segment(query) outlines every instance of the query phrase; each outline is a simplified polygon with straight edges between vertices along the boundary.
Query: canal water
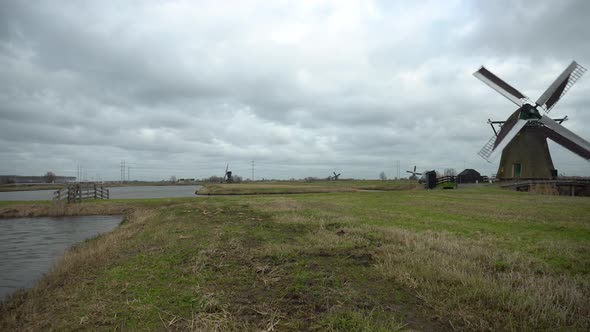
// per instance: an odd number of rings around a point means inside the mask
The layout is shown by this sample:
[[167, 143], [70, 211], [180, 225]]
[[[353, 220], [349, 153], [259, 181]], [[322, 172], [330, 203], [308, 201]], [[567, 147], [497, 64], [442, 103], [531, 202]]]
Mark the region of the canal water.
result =
[[[109, 187], [110, 198], [115, 199], [150, 198], [162, 198], [185, 197], [196, 197], [195, 192], [202, 187], [199, 185], [185, 185], [181, 186], [139, 186], [117, 187]], [[52, 200], [54, 190], [38, 190], [36, 191], [24, 191], [0, 192], [0, 201], [15, 201], [46, 200]]]
[[71, 246], [84, 240], [112, 230], [119, 225], [122, 220], [123, 216], [76, 216], [74, 217], [46, 217], [24, 218], [0, 219], [0, 300], [4, 299], [9, 294], [20, 288], [31, 287], [44, 273], [48, 272], [51, 267], [64, 253]]

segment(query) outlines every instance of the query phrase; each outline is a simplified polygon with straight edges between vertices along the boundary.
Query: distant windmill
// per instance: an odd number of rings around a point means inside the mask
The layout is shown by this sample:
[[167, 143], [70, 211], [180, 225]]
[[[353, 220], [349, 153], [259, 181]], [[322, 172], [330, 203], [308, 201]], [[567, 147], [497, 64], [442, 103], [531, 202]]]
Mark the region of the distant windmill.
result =
[[416, 167], [415, 165], [413, 171], [407, 171], [407, 173], [411, 173], [412, 175], [408, 178], [411, 180], [418, 180], [417, 174], [418, 175], [422, 175], [422, 173], [417, 173], [416, 171]]
[[331, 178], [334, 180], [338, 180], [338, 179], [341, 174], [342, 173], [335, 174], [337, 173], [333, 172], [334, 176]]
[[229, 168], [229, 164], [227, 164], [226, 167], [224, 175], [222, 182], [226, 182], [229, 183], [233, 182], [232, 176], [232, 172], [228, 170]]

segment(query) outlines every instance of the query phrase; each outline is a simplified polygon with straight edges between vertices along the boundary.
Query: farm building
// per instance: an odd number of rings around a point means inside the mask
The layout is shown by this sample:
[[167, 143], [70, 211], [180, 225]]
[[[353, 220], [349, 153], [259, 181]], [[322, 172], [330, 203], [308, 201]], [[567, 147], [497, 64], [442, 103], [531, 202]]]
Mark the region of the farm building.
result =
[[461, 183], [473, 183], [478, 182], [482, 180], [480, 173], [473, 169], [466, 169], [459, 173], [458, 176], [458, 182]]

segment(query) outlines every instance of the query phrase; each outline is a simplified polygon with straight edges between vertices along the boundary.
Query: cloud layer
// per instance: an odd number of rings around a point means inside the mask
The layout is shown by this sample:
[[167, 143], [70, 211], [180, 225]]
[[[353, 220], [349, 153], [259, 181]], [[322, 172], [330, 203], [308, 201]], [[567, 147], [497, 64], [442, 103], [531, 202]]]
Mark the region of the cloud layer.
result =
[[[492, 134], [486, 119], [505, 119], [514, 109], [513, 105], [470, 75], [482, 64], [535, 100], [572, 59], [590, 67], [590, 42], [585, 34], [590, 7], [588, 1], [508, 1], [502, 2], [429, 1], [418, 4], [371, 1], [209, 1], [123, 2], [85, 1], [72, 3], [7, 1], [0, 2], [0, 174], [42, 174], [50, 170], [62, 175], [76, 175], [77, 164], [83, 164], [87, 178], [118, 179], [120, 160], [125, 160], [134, 179], [161, 179], [170, 177], [202, 177], [222, 173], [227, 162], [238, 175], [251, 177], [251, 160], [255, 160], [255, 178], [327, 177], [334, 169], [344, 177], [375, 178], [384, 170], [390, 177], [397, 176], [396, 160], [400, 161], [402, 173], [416, 164], [419, 169], [475, 168], [486, 174], [495, 173], [497, 164], [489, 164], [475, 155]], [[552, 116], [570, 116], [565, 126], [590, 141], [590, 109], [590, 78], [584, 76], [552, 112]], [[590, 175], [588, 162], [551, 143], [555, 165], [563, 174]]]

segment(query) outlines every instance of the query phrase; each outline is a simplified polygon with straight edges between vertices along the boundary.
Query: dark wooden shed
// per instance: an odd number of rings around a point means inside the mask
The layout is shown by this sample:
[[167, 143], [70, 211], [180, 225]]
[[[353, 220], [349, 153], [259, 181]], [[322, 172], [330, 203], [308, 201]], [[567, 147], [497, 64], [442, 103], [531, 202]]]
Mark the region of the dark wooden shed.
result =
[[433, 171], [429, 171], [424, 173], [425, 181], [425, 188], [428, 189], [433, 189], [437, 184], [437, 178], [436, 173], [433, 169]]
[[466, 169], [459, 173], [458, 175], [458, 179], [459, 183], [474, 183], [477, 181], [481, 181], [482, 179], [480, 173], [473, 169]]

